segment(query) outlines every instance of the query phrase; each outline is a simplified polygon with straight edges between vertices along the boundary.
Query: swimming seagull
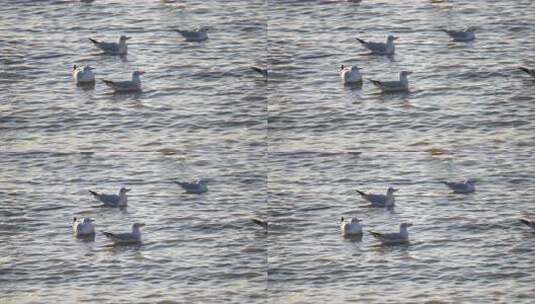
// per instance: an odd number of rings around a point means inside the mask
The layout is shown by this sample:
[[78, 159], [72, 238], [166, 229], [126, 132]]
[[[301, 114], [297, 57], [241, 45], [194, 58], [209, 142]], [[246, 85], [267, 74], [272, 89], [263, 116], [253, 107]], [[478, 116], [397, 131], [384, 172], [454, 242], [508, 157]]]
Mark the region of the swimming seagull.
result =
[[525, 72], [530, 75], [530, 76], [535, 77], [535, 69], [531, 69], [524, 67], [519, 67], [519, 69]]
[[454, 193], [463, 194], [467, 194], [475, 192], [475, 182], [472, 180], [468, 179], [462, 182], [450, 182], [442, 181], [441, 183], [445, 184], [446, 185], [451, 189], [452, 189]]
[[345, 67], [344, 65], [341, 65], [340, 70], [340, 76], [345, 84], [348, 84], [362, 82], [362, 76], [360, 72], [360, 68], [356, 66], [349, 66]]
[[268, 221], [265, 221], [253, 218], [254, 219], [251, 219], [252, 222], [260, 226], [265, 229], [266, 233], [268, 229]]
[[394, 188], [390, 187], [387, 190], [386, 195], [378, 194], [368, 194], [358, 190], [356, 190], [365, 200], [371, 203], [372, 207], [394, 207], [395, 203], [394, 191], [395, 192], [399, 190]]
[[106, 194], [98, 193], [94, 191], [90, 190], [89, 191], [96, 199], [100, 201], [107, 207], [126, 207], [127, 205], [127, 199], [126, 192], [128, 192], [131, 190], [123, 187], [119, 190], [119, 195], [111, 194]]
[[398, 39], [400, 37], [394, 37], [396, 36], [388, 35], [386, 43], [371, 42], [367, 42], [359, 38], [356, 38], [361, 44], [372, 52], [372, 54], [381, 55], [394, 55], [395, 51], [395, 48], [394, 41]]
[[370, 80], [373, 84], [379, 88], [383, 92], [398, 92], [405, 91], [405, 92], [409, 90], [409, 84], [407, 76], [413, 73], [409, 71], [402, 71], [399, 75], [399, 81], [386, 81]]
[[342, 234], [345, 236], [358, 235], [362, 234], [362, 227], [360, 224], [361, 220], [360, 220], [356, 218], [350, 218], [347, 220], [343, 217], [341, 217], [341, 222], [340, 226]]
[[474, 27], [468, 27], [467, 29], [463, 31], [459, 31], [442, 29], [440, 30], [446, 33], [451, 37], [453, 41], [460, 42], [467, 42], [475, 40], [475, 33], [473, 32], [477, 29]]
[[74, 80], [76, 84], [94, 84], [95, 80], [95, 77], [93, 72], [94, 68], [89, 66], [89, 65], [80, 66], [74, 65], [73, 68], [73, 72], [72, 72]]
[[409, 236], [407, 228], [412, 226], [412, 223], [404, 223], [400, 224], [400, 229], [399, 233], [384, 233], [386, 234], [370, 231], [370, 232], [373, 236], [379, 240], [382, 244], [387, 245], [407, 243], [409, 242]]
[[184, 37], [186, 41], [197, 42], [199, 42], [204, 41], [208, 39], [207, 32], [210, 28], [206, 26], [202, 26], [204, 27], [197, 28], [193, 30], [174, 30], [179, 33]]
[[94, 220], [89, 218], [78, 219], [74, 216], [72, 226], [74, 234], [78, 237], [90, 236], [94, 236], [95, 232], [93, 224]]
[[175, 183], [182, 187], [185, 191], [186, 193], [197, 194], [201, 194], [207, 192], [208, 190], [207, 186], [205, 181], [202, 181], [198, 179], [196, 181], [192, 182], [183, 182], [175, 181]]
[[266, 81], [268, 78], [268, 70], [266, 69], [261, 68], [253, 66], [252, 65], [251, 69], [262, 75], [265, 79]]
[[126, 55], [127, 53], [127, 46], [126, 41], [132, 38], [127, 36], [121, 35], [118, 43], [110, 42], [101, 42], [91, 38], [88, 38], [94, 45], [100, 49], [105, 53], [111, 55]]
[[535, 221], [532, 221], [524, 219], [520, 219], [520, 221], [531, 228], [535, 230]]
[[128, 244], [141, 243], [141, 233], [140, 228], [146, 225], [143, 223], [134, 223], [132, 226], [132, 232], [130, 233], [122, 233], [118, 234], [106, 232], [102, 233], [108, 238], [114, 242], [114, 244], [120, 245], [121, 244]]
[[143, 71], [135, 71], [133, 72], [132, 73], [132, 80], [126, 81], [120, 81], [102, 80], [107, 86], [111, 88], [116, 92], [118, 93], [131, 92], [141, 91], [141, 82], [140, 75], [142, 75], [146, 73]]

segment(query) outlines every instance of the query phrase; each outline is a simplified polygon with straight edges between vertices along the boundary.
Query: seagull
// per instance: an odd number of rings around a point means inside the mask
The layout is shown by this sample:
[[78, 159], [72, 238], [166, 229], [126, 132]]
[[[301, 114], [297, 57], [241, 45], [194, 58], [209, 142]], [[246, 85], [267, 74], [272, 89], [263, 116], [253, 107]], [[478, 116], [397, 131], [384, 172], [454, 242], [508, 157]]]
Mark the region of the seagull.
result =
[[207, 192], [208, 190], [207, 186], [205, 181], [197, 180], [194, 182], [174, 182], [177, 184], [182, 187], [185, 191], [186, 193], [197, 194], [201, 194]]
[[89, 65], [80, 66], [74, 65], [73, 68], [73, 72], [72, 72], [74, 80], [76, 84], [94, 84], [95, 80], [95, 77], [93, 72], [94, 68], [89, 66]]
[[386, 43], [371, 42], [367, 42], [359, 38], [356, 38], [361, 44], [372, 52], [372, 54], [381, 55], [394, 55], [395, 51], [394, 39], [395, 40], [396, 40], [400, 37], [394, 37], [396, 36], [388, 35]]
[[525, 72], [530, 75], [530, 76], [535, 77], [535, 69], [531, 69], [524, 67], [519, 67], [519, 69]]
[[119, 39], [119, 43], [109, 42], [101, 42], [96, 40], [92, 38], [88, 38], [94, 45], [100, 49], [105, 53], [111, 55], [126, 55], [127, 53], [127, 46], [126, 41], [132, 38], [122, 35]]
[[362, 82], [362, 76], [360, 72], [360, 68], [356, 66], [350, 66], [346, 67], [343, 65], [341, 65], [340, 70], [340, 76], [345, 84], [357, 83]]
[[444, 182], [446, 181], [440, 182], [446, 185], [451, 189], [452, 189], [454, 193], [463, 194], [468, 194], [474, 192], [475, 192], [475, 188], [474, 181], [469, 179], [466, 180], [462, 182]]
[[130, 92], [137, 92], [141, 91], [141, 82], [140, 75], [142, 75], [146, 73], [143, 71], [135, 71], [133, 72], [132, 73], [132, 80], [126, 81], [120, 81], [102, 80], [108, 87], [112, 88], [115, 92], [119, 93]]
[[260, 226], [265, 229], [265, 232], [267, 232], [268, 228], [268, 221], [264, 221], [259, 219], [252, 218], [254, 219], [251, 219], [252, 222]]
[[126, 192], [128, 192], [131, 190], [123, 187], [120, 190], [118, 195], [112, 194], [106, 194], [98, 193], [94, 191], [90, 190], [89, 191], [96, 199], [100, 201], [107, 207], [126, 207], [127, 205], [127, 199]]
[[108, 238], [114, 242], [114, 244], [120, 245], [121, 244], [126, 244], [141, 243], [141, 233], [140, 228], [146, 225], [143, 223], [134, 223], [132, 226], [132, 232], [130, 233], [124, 233], [116, 234], [107, 232], [103, 232], [104, 235]]
[[361, 220], [360, 220], [356, 218], [350, 218], [347, 220], [343, 217], [341, 217], [341, 222], [340, 226], [342, 234], [345, 236], [357, 235], [361, 235], [362, 233], [362, 227], [360, 224]]
[[210, 28], [206, 26], [205, 26], [192, 30], [174, 30], [179, 33], [184, 37], [186, 41], [196, 42], [200, 42], [204, 41], [208, 39], [207, 32]]
[[384, 245], [388, 245], [404, 243], [408, 243], [409, 241], [409, 236], [407, 228], [412, 226], [412, 223], [403, 223], [401, 224], [400, 225], [400, 229], [399, 233], [388, 233], [384, 234], [376, 232], [370, 231], [370, 232], [375, 238], [379, 239], [382, 244]]
[[409, 89], [409, 85], [407, 75], [409, 75], [413, 73], [409, 71], [403, 71], [401, 72], [400, 73], [400, 80], [398, 81], [386, 81], [370, 80], [374, 85], [381, 89], [382, 92], [393, 92], [408, 91]]
[[371, 203], [372, 207], [394, 207], [395, 201], [394, 192], [398, 191], [399, 190], [394, 188], [390, 187], [387, 190], [386, 195], [378, 194], [367, 194], [361, 191], [357, 190], [356, 191], [367, 201]]
[[78, 237], [90, 236], [94, 236], [95, 232], [93, 224], [94, 220], [89, 218], [78, 219], [74, 216], [72, 226], [74, 234]]
[[453, 41], [460, 42], [467, 42], [475, 40], [475, 34], [474, 32], [476, 28], [474, 27], [469, 27], [464, 31], [459, 31], [442, 29], [440, 30], [446, 33], [451, 37]]
[[535, 230], [535, 221], [528, 220], [524, 219], [520, 219], [521, 222], [530, 227], [530, 228]]
[[268, 70], [266, 69], [261, 68], [253, 66], [252, 65], [251, 69], [262, 75], [265, 79], [266, 81], [268, 78]]

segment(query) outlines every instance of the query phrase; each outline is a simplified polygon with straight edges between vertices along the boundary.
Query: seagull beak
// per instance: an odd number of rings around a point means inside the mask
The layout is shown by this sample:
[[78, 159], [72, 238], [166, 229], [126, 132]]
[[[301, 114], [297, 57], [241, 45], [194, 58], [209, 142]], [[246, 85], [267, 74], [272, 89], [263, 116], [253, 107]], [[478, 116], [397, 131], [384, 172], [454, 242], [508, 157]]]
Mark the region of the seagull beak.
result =
[[409, 75], [414, 73], [411, 71], [407, 71], [406, 74]]
[[129, 40], [133, 37], [125, 37], [125, 40]]
[[131, 191], [131, 189], [125, 189], [125, 192], [127, 192]]
[[396, 192], [400, 189], [393, 189], [393, 192]]
[[138, 71], [139, 75], [142, 75], [146, 73], [143, 71]]
[[141, 223], [137, 225], [140, 227], [144, 227], [145, 225], [145, 223]]
[[96, 69], [92, 67], [88, 67], [89, 70], [94, 70]]
[[392, 39], [397, 40], [399, 39], [399, 37], [395, 37]]
[[92, 222], [95, 222], [95, 219], [88, 219]]

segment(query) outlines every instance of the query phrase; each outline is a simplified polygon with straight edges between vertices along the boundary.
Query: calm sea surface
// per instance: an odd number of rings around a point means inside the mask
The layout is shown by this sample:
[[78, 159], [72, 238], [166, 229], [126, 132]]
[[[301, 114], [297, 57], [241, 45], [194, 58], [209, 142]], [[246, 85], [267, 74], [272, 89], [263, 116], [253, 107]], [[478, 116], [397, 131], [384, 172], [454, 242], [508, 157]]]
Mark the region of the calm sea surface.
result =
[[[517, 219], [535, 215], [535, 124], [534, 81], [517, 66], [535, 67], [535, 4], [531, 1], [364, 1], [360, 4], [341, 1], [98, 1], [86, 5], [75, 1], [12, 1], [0, 5], [0, 282], [0, 303], [169, 303], [531, 303], [535, 297], [535, 235]], [[340, 215], [363, 218], [364, 230], [396, 231], [400, 222], [412, 222], [410, 246], [381, 247], [367, 232], [360, 241], [345, 240], [339, 233]], [[411, 70], [409, 94], [382, 94], [366, 80], [361, 87], [344, 87], [338, 74], [340, 64], [361, 66], [364, 79], [395, 80], [401, 70]], [[383, 193], [389, 185], [400, 188], [392, 211], [367, 208], [354, 189]], [[142, 246], [112, 246], [100, 231], [128, 231], [133, 222], [145, 222]], [[100, 208], [87, 189], [115, 193], [123, 184], [131, 188], [127, 210]], [[142, 94], [113, 94], [99, 79], [128, 79], [135, 69], [144, 70]], [[115, 41], [121, 33], [132, 37], [127, 57], [103, 56], [86, 38]], [[354, 38], [383, 41], [388, 33], [398, 36], [394, 58], [370, 55]], [[94, 242], [79, 241], [70, 234], [73, 216], [96, 218], [97, 235]], [[96, 68], [97, 85], [89, 89], [74, 86], [71, 75], [73, 64], [89, 64]], [[478, 191], [470, 195], [453, 195], [440, 181], [475, 178]], [[463, 28], [476, 25], [476, 42], [455, 44], [439, 28]], [[173, 29], [186, 29], [204, 25], [213, 27], [204, 43], [185, 42]], [[209, 191], [202, 195], [185, 195], [172, 180], [207, 179]], [[269, 219], [271, 227], [268, 236], [249, 220], [253, 217]], [[248, 67], [270, 65], [268, 84]]]

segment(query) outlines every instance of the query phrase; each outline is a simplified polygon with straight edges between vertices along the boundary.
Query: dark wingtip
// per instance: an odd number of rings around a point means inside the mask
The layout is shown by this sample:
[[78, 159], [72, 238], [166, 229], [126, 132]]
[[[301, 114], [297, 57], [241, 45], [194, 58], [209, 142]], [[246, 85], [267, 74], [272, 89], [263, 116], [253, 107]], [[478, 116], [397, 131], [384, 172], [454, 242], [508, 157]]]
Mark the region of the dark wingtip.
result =
[[529, 74], [530, 74], [530, 70], [527, 68], [523, 67], [519, 67], [519, 69]]
[[354, 39], [358, 40], [361, 44], [366, 44], [366, 41], [361, 39], [357, 37]]
[[360, 194], [361, 196], [365, 196], [367, 194], [363, 192], [357, 189], [356, 188], [356, 192]]
[[531, 222], [529, 221], [524, 219], [520, 219], [520, 221], [526, 225], [531, 227]]

